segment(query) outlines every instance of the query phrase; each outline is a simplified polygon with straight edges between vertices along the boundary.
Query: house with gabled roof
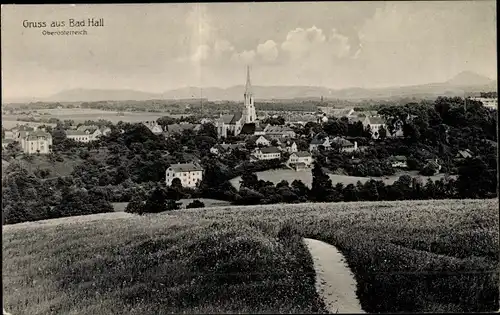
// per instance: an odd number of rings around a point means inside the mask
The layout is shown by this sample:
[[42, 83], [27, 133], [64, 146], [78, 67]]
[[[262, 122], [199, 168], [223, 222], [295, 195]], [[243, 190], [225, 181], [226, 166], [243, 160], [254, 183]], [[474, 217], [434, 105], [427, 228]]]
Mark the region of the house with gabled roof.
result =
[[319, 147], [322, 146], [326, 149], [329, 149], [331, 146], [329, 137], [321, 138], [320, 138], [317, 137], [312, 139], [309, 145], [309, 151], [311, 152], [319, 150]]
[[265, 135], [270, 137], [274, 139], [287, 138], [295, 138], [296, 134], [293, 130], [293, 129], [288, 126], [282, 126], [276, 125], [278, 126], [267, 125], [265, 129], [264, 130]]
[[255, 144], [258, 146], [270, 146], [271, 144], [272, 139], [268, 136], [262, 135], [255, 140]]
[[373, 140], [374, 139], [378, 139], [380, 134], [379, 133], [380, 128], [384, 128], [387, 130], [386, 124], [384, 119], [381, 117], [367, 117], [367, 125], [369, 125], [371, 130]]
[[258, 160], [265, 160], [280, 159], [281, 157], [281, 150], [278, 148], [273, 146], [269, 146], [271, 147], [257, 148], [253, 151], [252, 156]]
[[293, 153], [298, 151], [298, 148], [296, 143], [297, 142], [288, 140], [278, 144], [278, 148], [284, 152]]
[[440, 164], [438, 159], [436, 158], [434, 159], [426, 159], [427, 164], [423, 167], [426, 168], [432, 167], [435, 171], [435, 174], [439, 173], [442, 167]]
[[176, 164], [172, 164], [166, 171], [166, 185], [171, 187], [173, 179], [177, 178], [180, 180], [183, 187], [189, 187], [193, 188], [197, 186], [197, 184], [201, 182], [203, 178], [203, 169], [200, 165], [193, 163], [180, 163]]
[[295, 152], [291, 154], [287, 162], [287, 165], [297, 170], [299, 169], [308, 168], [312, 166], [313, 160], [312, 154], [306, 151], [298, 151], [300, 152]]
[[339, 148], [341, 152], [352, 152], [357, 150], [358, 148], [357, 143], [356, 141], [352, 142], [348, 140], [341, 137], [336, 137], [330, 142], [330, 146]]
[[92, 136], [84, 131], [78, 130], [66, 130], [66, 137], [67, 139], [71, 139], [78, 142], [88, 143], [88, 142], [92, 141], [91, 138]]
[[473, 152], [468, 149], [464, 149], [466, 150], [459, 150], [456, 156], [454, 157], [457, 159], [461, 159], [472, 158], [473, 156]]

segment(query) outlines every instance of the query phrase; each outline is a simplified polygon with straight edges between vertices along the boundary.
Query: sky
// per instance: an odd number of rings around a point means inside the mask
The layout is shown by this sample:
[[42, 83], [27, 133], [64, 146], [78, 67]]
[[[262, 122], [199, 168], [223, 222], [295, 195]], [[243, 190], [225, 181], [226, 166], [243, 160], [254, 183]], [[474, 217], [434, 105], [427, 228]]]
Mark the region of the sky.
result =
[[[67, 89], [128, 89], [157, 92], [189, 86], [226, 87], [245, 83], [247, 65], [251, 66], [252, 84], [265, 86], [282, 85], [322, 86], [334, 89], [353, 87], [371, 88], [443, 82], [463, 71], [472, 71], [493, 79], [497, 78], [496, 43], [496, 1], [475, 1], [322, 2], [216, 3], [66, 5], [3, 5], [1, 12], [2, 93], [4, 98], [46, 97]], [[68, 27], [68, 19], [85, 20], [89, 18], [104, 19], [104, 27]], [[84, 30], [88, 35], [43, 36], [42, 31]], [[24, 22], [47, 22], [47, 28], [23, 27]], [[65, 21], [65, 27], [49, 27], [51, 21]]]

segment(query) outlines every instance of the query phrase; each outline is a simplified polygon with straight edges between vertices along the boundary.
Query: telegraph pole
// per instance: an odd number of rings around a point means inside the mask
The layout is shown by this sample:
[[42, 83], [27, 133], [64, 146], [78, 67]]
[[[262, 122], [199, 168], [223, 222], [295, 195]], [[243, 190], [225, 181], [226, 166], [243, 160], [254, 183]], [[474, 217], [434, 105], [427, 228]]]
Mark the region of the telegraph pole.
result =
[[204, 89], [200, 88], [200, 94], [201, 110], [201, 114], [203, 117], [203, 94], [202, 90]]

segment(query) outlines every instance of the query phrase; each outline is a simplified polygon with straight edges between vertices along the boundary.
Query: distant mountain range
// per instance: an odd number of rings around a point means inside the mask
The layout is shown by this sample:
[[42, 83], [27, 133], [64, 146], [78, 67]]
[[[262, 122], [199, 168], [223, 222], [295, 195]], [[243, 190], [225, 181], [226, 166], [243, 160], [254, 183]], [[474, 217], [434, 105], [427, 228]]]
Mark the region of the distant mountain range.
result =
[[[454, 96], [462, 96], [466, 93], [472, 93], [492, 91], [497, 91], [497, 81], [466, 70], [445, 82], [419, 85], [370, 89], [360, 88], [333, 89], [315, 86], [252, 86], [257, 101], [292, 99], [317, 99], [321, 97], [328, 99], [355, 100], [378, 99], [389, 99], [409, 97], [423, 98], [434, 97], [439, 95]], [[83, 89], [66, 90], [44, 99], [33, 99], [28, 101], [75, 102], [114, 101], [164, 99], [172, 100], [177, 99], [194, 99], [203, 98], [212, 101], [224, 100], [233, 101], [241, 101], [244, 88], [243, 84], [227, 88], [209, 88], [189, 87], [171, 90], [161, 93], [153, 93], [131, 90]]]

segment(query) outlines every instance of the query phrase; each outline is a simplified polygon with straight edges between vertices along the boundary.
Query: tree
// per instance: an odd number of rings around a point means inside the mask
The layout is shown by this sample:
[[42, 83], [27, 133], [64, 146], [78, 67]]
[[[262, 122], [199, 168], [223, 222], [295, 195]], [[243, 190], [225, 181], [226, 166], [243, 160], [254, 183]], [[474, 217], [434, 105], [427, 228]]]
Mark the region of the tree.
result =
[[480, 158], [467, 158], [459, 168], [458, 175], [459, 175], [456, 183], [459, 196], [463, 198], [486, 198], [494, 196], [496, 194], [497, 184], [497, 180], [496, 169], [489, 169], [487, 164]]
[[421, 175], [428, 176], [434, 176], [437, 171], [437, 167], [432, 163], [427, 163], [422, 169], [420, 172]]
[[166, 210], [170, 211], [171, 210], [176, 210], [180, 209], [180, 207], [182, 203], [178, 202], [175, 201], [177, 200], [171, 199], [167, 199], [166, 202]]
[[382, 140], [386, 139], [387, 135], [387, 130], [382, 124], [378, 129], [378, 134], [380, 139]]
[[161, 126], [162, 126], [163, 130], [167, 130], [167, 126], [173, 124], [174, 124], [178, 121], [176, 119], [169, 116], [163, 116], [157, 119], [157, 123]]
[[305, 201], [305, 199], [307, 199], [310, 190], [309, 189], [301, 180], [294, 180], [291, 185], [292, 190], [301, 200]]
[[7, 145], [6, 150], [6, 154], [14, 159], [15, 159], [22, 153], [22, 149], [19, 143], [19, 142], [16, 141]]
[[199, 200], [195, 200], [193, 201], [185, 207], [187, 208], [185, 209], [194, 208], [204, 208], [205, 206], [205, 204]]
[[241, 180], [240, 183], [241, 183], [240, 187], [245, 187], [251, 189], [258, 189], [258, 176], [255, 174], [250, 172], [246, 172], [241, 176]]
[[203, 136], [209, 137], [215, 139], [217, 139], [218, 135], [217, 129], [214, 124], [210, 123], [205, 123], [203, 124], [202, 124], [199, 131], [198, 130], [198, 135]]
[[156, 187], [153, 191], [148, 198], [145, 204], [144, 208], [144, 212], [149, 213], [156, 213], [163, 212], [168, 210], [166, 203], [166, 195], [165, 190], [160, 187]]
[[312, 182], [312, 187], [310, 193], [311, 199], [315, 201], [328, 201], [333, 190], [332, 182], [328, 175], [324, 172], [320, 164], [315, 160], [312, 172], [313, 179]]
[[53, 144], [55, 146], [57, 146], [64, 142], [64, 141], [66, 138], [66, 133], [62, 126], [61, 125], [57, 125], [55, 129], [52, 130], [52, 134]]
[[177, 178], [172, 179], [171, 186], [173, 188], [177, 189], [181, 189], [183, 188], [182, 183], [180, 179], [176, 177]]

